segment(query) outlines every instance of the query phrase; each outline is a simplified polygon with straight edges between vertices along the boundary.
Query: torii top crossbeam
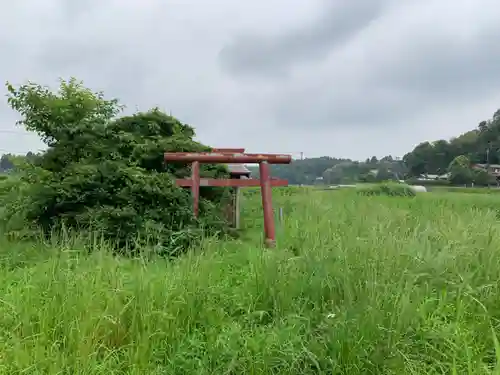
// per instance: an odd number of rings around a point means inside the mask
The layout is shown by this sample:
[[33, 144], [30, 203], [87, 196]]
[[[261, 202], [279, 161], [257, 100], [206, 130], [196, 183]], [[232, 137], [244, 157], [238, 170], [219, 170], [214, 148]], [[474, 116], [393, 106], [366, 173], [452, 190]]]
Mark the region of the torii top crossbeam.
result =
[[270, 164], [289, 164], [291, 161], [291, 155], [279, 154], [258, 154], [236, 153], [217, 152], [195, 153], [184, 152], [182, 153], [165, 153], [165, 161], [173, 161], [190, 163], [193, 162], [198, 162], [207, 164], [216, 163], [222, 163], [245, 164], [266, 162]]

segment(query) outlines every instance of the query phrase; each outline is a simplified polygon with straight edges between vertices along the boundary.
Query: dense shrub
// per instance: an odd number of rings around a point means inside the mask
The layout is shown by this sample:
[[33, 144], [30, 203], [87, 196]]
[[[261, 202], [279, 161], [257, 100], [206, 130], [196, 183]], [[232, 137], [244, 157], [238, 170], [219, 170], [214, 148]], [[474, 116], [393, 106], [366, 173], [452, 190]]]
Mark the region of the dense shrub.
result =
[[[47, 151], [37, 157], [34, 162], [21, 167], [19, 182], [12, 194], [4, 195], [4, 223], [10, 231], [26, 231], [26, 226], [48, 233], [63, 227], [100, 235], [126, 250], [153, 243], [160, 251], [172, 253], [184, 249], [205, 232], [224, 231], [227, 225], [219, 216], [218, 205], [224, 197], [225, 190], [205, 188], [201, 190], [200, 217], [197, 221], [192, 214], [189, 192], [174, 186], [173, 177], [185, 177], [189, 173], [189, 166], [176, 164], [164, 165], [163, 154], [167, 151], [208, 151], [207, 147], [193, 140], [194, 129], [156, 109], [143, 113], [117, 118], [120, 108], [116, 100], [105, 100], [102, 94], [94, 93], [73, 80], [62, 83], [57, 93], [33, 83], [15, 88], [9, 85], [9, 104], [23, 116], [20, 124], [30, 131], [36, 132], [48, 146]], [[224, 166], [203, 165], [200, 172], [204, 176], [221, 177], [227, 173]]]
[[398, 183], [392, 183], [388, 182], [384, 183], [369, 185], [364, 185], [359, 187], [357, 191], [359, 195], [372, 196], [395, 196], [402, 197], [400, 196], [413, 197], [417, 194], [415, 192], [409, 185]]

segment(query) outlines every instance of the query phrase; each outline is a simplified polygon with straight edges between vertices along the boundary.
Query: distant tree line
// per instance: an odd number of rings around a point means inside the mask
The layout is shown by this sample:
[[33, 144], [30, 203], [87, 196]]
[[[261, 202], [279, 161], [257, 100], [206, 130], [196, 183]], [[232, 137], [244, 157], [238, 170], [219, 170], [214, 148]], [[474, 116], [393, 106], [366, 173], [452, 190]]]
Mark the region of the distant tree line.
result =
[[[499, 182], [487, 172], [490, 165], [500, 164], [500, 109], [493, 114], [491, 119], [480, 122], [476, 128], [450, 140], [425, 141], [419, 144], [401, 159], [395, 158], [389, 155], [380, 159], [374, 156], [363, 161], [356, 161], [351, 159], [330, 157], [326, 156], [293, 161], [291, 165], [271, 165], [271, 172], [274, 177], [287, 179], [291, 185], [334, 184], [349, 184], [359, 182], [372, 182], [389, 180], [416, 179], [423, 177], [432, 176], [446, 175], [445, 180], [439, 179], [438, 183], [488, 185]], [[24, 156], [17, 156], [9, 154], [3, 155], [0, 159], [0, 173], [14, 169], [16, 162], [37, 157], [30, 152]], [[258, 167], [250, 167], [253, 177], [258, 177]], [[478, 164], [482, 164], [487, 166], [484, 170], [472, 167]]]
[[492, 171], [498, 170], [500, 162], [500, 109], [493, 114], [491, 119], [479, 122], [477, 128], [449, 140], [439, 140], [432, 142], [422, 142], [402, 158], [408, 170], [408, 177], [413, 177], [435, 175], [446, 175], [447, 182], [454, 185], [463, 184], [490, 185], [499, 183], [499, 174]]
[[[273, 177], [287, 179], [291, 185], [335, 184], [349, 184], [359, 182], [370, 182], [402, 179], [406, 174], [406, 168], [402, 160], [398, 160], [389, 155], [379, 160], [374, 156], [365, 160], [364, 162], [347, 159], [342, 159], [324, 156], [315, 158], [306, 158], [302, 160], [295, 160], [289, 165], [271, 165], [271, 172]], [[249, 167], [252, 171], [252, 176], [259, 177], [259, 172], [258, 167]]]
[[12, 171], [21, 163], [28, 161], [32, 161], [36, 158], [36, 154], [30, 151], [25, 155], [16, 155], [8, 153], [9, 154], [3, 154], [0, 158], [0, 173], [6, 173]]
[[462, 156], [466, 157], [471, 164], [500, 164], [500, 110], [497, 110], [490, 120], [482, 121], [476, 128], [448, 141], [446, 140], [439, 140], [432, 142], [424, 142], [419, 144], [410, 152], [403, 156], [403, 160], [408, 169], [409, 176], [417, 176], [429, 174], [442, 174], [448, 172], [451, 164], [457, 157]]

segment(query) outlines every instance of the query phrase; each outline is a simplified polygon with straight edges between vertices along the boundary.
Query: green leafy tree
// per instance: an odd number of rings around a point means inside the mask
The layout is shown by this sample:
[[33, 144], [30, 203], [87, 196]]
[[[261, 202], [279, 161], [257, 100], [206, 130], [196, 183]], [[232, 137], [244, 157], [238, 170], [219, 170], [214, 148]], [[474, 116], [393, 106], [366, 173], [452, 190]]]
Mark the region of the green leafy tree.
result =
[[409, 175], [413, 176], [417, 176], [428, 173], [437, 174], [441, 174], [457, 156], [466, 155], [472, 163], [500, 164], [500, 110], [497, 110], [489, 120], [481, 121], [476, 128], [465, 133], [448, 141], [444, 140], [440, 140], [433, 142], [425, 142], [418, 145], [410, 152], [405, 155], [403, 159], [409, 170]]
[[455, 158], [450, 164], [448, 170], [449, 175], [449, 179], [452, 184], [471, 184], [474, 180], [474, 174], [471, 168], [470, 164], [470, 160], [464, 155], [460, 155]]
[[[53, 92], [47, 88], [31, 83], [15, 88], [8, 84], [9, 104], [22, 115], [20, 124], [39, 135], [49, 148], [23, 168], [22, 180], [25, 184], [24, 195], [10, 205], [10, 223], [19, 224], [22, 218], [48, 232], [63, 226], [100, 234], [122, 248], [133, 248], [154, 242], [157, 249], [171, 253], [181, 251], [201, 235], [199, 223], [207, 230], [220, 231], [225, 229], [225, 223], [219, 219], [217, 206], [224, 197], [225, 190], [203, 189], [199, 222], [192, 215], [189, 192], [175, 186], [173, 177], [185, 177], [190, 171], [185, 165], [171, 164], [165, 166], [162, 155], [167, 151], [208, 151], [207, 147], [193, 140], [194, 129], [156, 109], [143, 113], [117, 118], [121, 108], [116, 100], [105, 99], [103, 94], [92, 92], [73, 79], [69, 81], [62, 81], [58, 92]], [[203, 176], [222, 176], [226, 174], [225, 167], [204, 165], [201, 170]]]
[[359, 181], [368, 183], [372, 183], [377, 182], [377, 178], [373, 173], [367, 172], [369, 173], [364, 173], [360, 175], [359, 180]]
[[474, 169], [473, 172], [473, 180], [474, 184], [481, 186], [487, 186], [491, 185], [496, 184], [496, 179], [489, 173], [485, 170], [481, 169]]
[[433, 146], [429, 142], [425, 142], [416, 146], [414, 150], [410, 153], [406, 154], [403, 159], [409, 170], [409, 176], [419, 176], [424, 174], [431, 173], [430, 167], [430, 163], [434, 155]]
[[0, 172], [4, 172], [12, 170], [14, 167], [14, 165], [10, 157], [10, 155], [6, 154], [5, 154], [1, 156], [0, 161]]
[[396, 178], [395, 174], [388, 168], [384, 166], [381, 166], [378, 170], [377, 174], [376, 175], [376, 180], [379, 181], [386, 181], [395, 180]]
[[[318, 177], [324, 177], [323, 175], [326, 170], [340, 163], [348, 162], [352, 163], [352, 161], [348, 159], [340, 159], [324, 156], [326, 157], [310, 158], [306, 158], [302, 160], [294, 160], [290, 165], [271, 165], [271, 172], [273, 177], [287, 179], [291, 185], [306, 184], [314, 184]], [[259, 175], [259, 171], [258, 167], [250, 167], [253, 176], [257, 178]]]
[[349, 184], [354, 182], [359, 181], [361, 173], [369, 169], [369, 168], [364, 166], [364, 163], [355, 162], [351, 161], [343, 161], [324, 171], [323, 176], [325, 183], [330, 184]]

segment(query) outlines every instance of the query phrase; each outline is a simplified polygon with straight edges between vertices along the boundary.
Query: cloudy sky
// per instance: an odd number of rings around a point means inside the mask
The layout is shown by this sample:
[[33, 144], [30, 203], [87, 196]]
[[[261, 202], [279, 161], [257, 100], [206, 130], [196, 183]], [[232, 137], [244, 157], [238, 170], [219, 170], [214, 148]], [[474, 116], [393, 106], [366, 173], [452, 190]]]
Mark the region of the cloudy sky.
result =
[[[309, 156], [327, 155], [360, 159], [373, 155], [403, 155], [421, 141], [452, 137], [472, 128], [500, 107], [500, 2], [496, 0], [217, 0], [28, 0], [16, 1], [1, 0], [0, 24], [0, 80], [20, 84], [28, 80], [54, 86], [59, 78], [76, 77], [95, 90], [103, 90], [109, 97], [117, 97], [132, 111], [158, 106], [197, 128], [198, 139], [207, 144], [220, 147], [244, 147], [253, 152], [284, 152]], [[0, 104], [0, 152], [24, 152], [44, 147], [36, 138], [15, 126], [16, 117], [3, 98]]]

